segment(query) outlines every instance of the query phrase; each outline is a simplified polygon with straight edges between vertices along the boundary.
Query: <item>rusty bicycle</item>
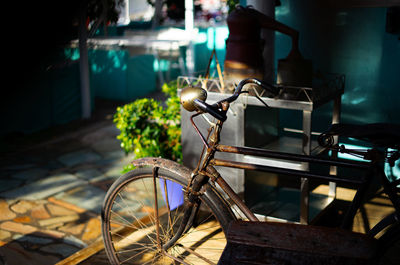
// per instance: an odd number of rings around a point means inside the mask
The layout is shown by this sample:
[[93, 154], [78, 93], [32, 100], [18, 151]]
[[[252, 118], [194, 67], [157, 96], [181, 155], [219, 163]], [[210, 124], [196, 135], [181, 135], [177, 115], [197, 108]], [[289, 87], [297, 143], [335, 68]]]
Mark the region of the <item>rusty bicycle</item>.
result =
[[[230, 225], [241, 216], [245, 216], [245, 221], [258, 222], [256, 215], [252, 212], [218, 172], [214, 166], [230, 167], [270, 172], [292, 176], [353, 185], [357, 188], [357, 192], [345, 216], [340, 229], [350, 229], [355, 215], [361, 206], [373, 179], [380, 179], [384, 192], [392, 203], [394, 211], [371, 229], [368, 235], [378, 246], [377, 254], [370, 253], [375, 263], [392, 244], [400, 240], [400, 201], [399, 180], [389, 180], [382, 168], [381, 164], [386, 161], [393, 165], [399, 158], [400, 137], [395, 129], [391, 130], [384, 126], [375, 125], [381, 134], [371, 131], [371, 127], [336, 125], [319, 137], [320, 144], [328, 150], [360, 156], [370, 162], [358, 162], [329, 157], [299, 155], [246, 147], [229, 146], [220, 144], [220, 134], [230, 105], [243, 93], [248, 93], [242, 88], [247, 84], [254, 84], [265, 89], [271, 98], [279, 92], [279, 88], [252, 78], [240, 81], [232, 95], [212, 105], [205, 103], [207, 92], [199, 87], [188, 87], [181, 91], [181, 103], [186, 110], [195, 112], [190, 119], [204, 146], [197, 167], [191, 170], [176, 162], [161, 158], [143, 158], [131, 162], [136, 168], [117, 179], [108, 191], [102, 207], [102, 231], [106, 254], [112, 264], [217, 264], [227, 243], [226, 236]], [[366, 174], [348, 176], [257, 165], [241, 162], [223, 160], [215, 158], [216, 152], [235, 153], [320, 164], [326, 166], [347, 167], [360, 170]], [[365, 151], [353, 150], [337, 145], [334, 137], [338, 135], [358, 138], [373, 142], [377, 147]], [[194, 118], [204, 114], [211, 115], [216, 120], [205, 135], [197, 128]]]

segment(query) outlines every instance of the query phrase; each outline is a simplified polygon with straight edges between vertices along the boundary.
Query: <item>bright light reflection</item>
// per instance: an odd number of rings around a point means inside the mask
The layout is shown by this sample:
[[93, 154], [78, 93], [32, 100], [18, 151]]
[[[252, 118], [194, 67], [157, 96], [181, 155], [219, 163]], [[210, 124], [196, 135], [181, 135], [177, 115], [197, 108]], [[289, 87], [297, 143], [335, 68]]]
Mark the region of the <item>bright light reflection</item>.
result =
[[[390, 181], [394, 181], [400, 178], [400, 160], [396, 160], [394, 167], [390, 167], [389, 163], [385, 163], [384, 166], [384, 170], [386, 175]], [[353, 156], [349, 154], [338, 153], [338, 158], [356, 161], [361, 161], [365, 162], [371, 160], [366, 160], [359, 157]], [[365, 147], [356, 145], [345, 144], [345, 148], [350, 150], [352, 149], [361, 150], [365, 150], [370, 149]], [[388, 151], [395, 151], [392, 149], [388, 149]], [[343, 145], [340, 142], [339, 145]]]
[[199, 32], [196, 37], [196, 43], [205, 43], [207, 40], [207, 34], [204, 32]]
[[[397, 160], [395, 163], [394, 167], [389, 167], [391, 166], [387, 163], [385, 163], [385, 168], [384, 166], [385, 174], [388, 176], [389, 180], [394, 181], [400, 178], [400, 160]], [[388, 149], [388, 151], [395, 151], [392, 149]]]
[[[357, 161], [369, 161], [353, 155], [344, 153], [338, 153], [338, 158], [350, 160]], [[352, 150], [350, 149], [362, 151], [369, 149], [363, 146], [353, 145], [349, 144], [345, 144], [339, 143], [340, 146], [344, 145], [346, 149]], [[330, 153], [331, 155], [331, 150]]]
[[229, 34], [229, 31], [227, 27], [218, 27], [216, 28], [208, 28], [207, 31], [207, 48], [211, 50], [215, 47], [215, 48], [220, 50], [225, 49], [225, 44]]

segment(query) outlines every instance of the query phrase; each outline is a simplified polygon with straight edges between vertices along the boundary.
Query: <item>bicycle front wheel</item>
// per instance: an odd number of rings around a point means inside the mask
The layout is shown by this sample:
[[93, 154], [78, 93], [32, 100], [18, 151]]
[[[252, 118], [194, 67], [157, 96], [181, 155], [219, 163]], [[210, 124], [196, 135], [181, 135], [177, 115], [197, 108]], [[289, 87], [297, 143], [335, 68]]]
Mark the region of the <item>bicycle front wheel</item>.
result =
[[169, 249], [163, 250], [162, 246], [172, 238], [180, 225], [183, 215], [184, 190], [187, 185], [188, 181], [185, 177], [176, 174], [166, 169], [160, 168], [155, 176], [151, 167], [145, 167], [136, 169], [122, 176], [112, 185], [105, 198], [102, 215], [102, 230], [106, 253], [112, 264], [216, 264], [219, 259], [226, 244], [224, 231], [232, 218], [222, 211], [212, 190], [208, 187], [208, 191], [199, 196], [203, 205], [197, 214], [193, 226], [180, 237]]

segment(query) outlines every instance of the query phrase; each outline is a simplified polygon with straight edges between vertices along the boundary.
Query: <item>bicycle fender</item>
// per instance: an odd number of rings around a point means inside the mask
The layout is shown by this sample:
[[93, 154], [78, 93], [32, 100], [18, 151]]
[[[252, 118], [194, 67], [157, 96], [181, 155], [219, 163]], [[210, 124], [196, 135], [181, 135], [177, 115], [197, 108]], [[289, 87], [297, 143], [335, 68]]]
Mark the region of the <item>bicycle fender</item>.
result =
[[[179, 175], [185, 178], [189, 181], [191, 178], [192, 171], [186, 167], [174, 161], [162, 158], [150, 157], [149, 157], [132, 160], [131, 164], [137, 167], [146, 167], [151, 166], [156, 167], [163, 168], [171, 172]], [[236, 218], [229, 206], [229, 204], [219, 192], [213, 187], [208, 183], [204, 185], [205, 193], [211, 202], [215, 205], [214, 207], [218, 208], [220, 212], [222, 217], [219, 221], [224, 224], [223, 226], [225, 230], [230, 222]]]
[[174, 161], [162, 158], [152, 157], [145, 157], [147, 158], [143, 158], [137, 159], [132, 161], [131, 164], [137, 167], [153, 166], [167, 169], [172, 172], [174, 173], [182, 176], [189, 180], [191, 179], [191, 175], [192, 171], [186, 167]]

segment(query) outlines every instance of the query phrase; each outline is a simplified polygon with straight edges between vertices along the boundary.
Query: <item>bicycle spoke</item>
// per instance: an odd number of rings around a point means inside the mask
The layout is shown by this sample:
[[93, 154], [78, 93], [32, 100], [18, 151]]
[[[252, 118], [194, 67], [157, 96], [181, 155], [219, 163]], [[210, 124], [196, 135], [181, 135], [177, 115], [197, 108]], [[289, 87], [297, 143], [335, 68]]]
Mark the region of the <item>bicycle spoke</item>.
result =
[[[131, 216], [136, 219], [143, 228], [143, 225], [142, 225], [140, 220], [137, 218], [135, 213], [131, 212]], [[141, 206], [142, 204], [142, 208], [146, 206], [146, 204], [140, 200], [136, 199], [134, 200], [139, 203]], [[123, 198], [121, 194], [118, 194], [121, 199], [124, 203], [125, 204], [128, 206], [128, 202], [127, 204], [124, 198]], [[155, 223], [155, 220], [151, 214], [148, 215], [151, 220], [152, 218], [152, 223]], [[115, 201], [114, 203], [118, 205], [122, 208], [124, 208], [119, 202]], [[143, 183], [145, 187], [147, 186]]]
[[[144, 229], [148, 226], [146, 224], [142, 224], [142, 223], [139, 219], [138, 220], [135, 216], [136, 222], [137, 223], [141, 226], [140, 228], [135, 226], [131, 225], [131, 223], [129, 222], [121, 216], [118, 214], [114, 212], [114, 214], [119, 215], [121, 219], [125, 220], [127, 224], [126, 226], [132, 228], [136, 230], [143, 229]], [[118, 223], [114, 221], [113, 223], [115, 224], [119, 224], [120, 223]], [[121, 224], [121, 225], [125, 225], [123, 224]]]
[[[140, 225], [141, 221], [136, 217], [136, 214], [132, 212], [131, 215], [131, 216], [135, 218], [139, 223]], [[125, 207], [118, 202], [116, 201], [115, 200], [114, 204], [119, 206], [119, 207], [124, 209]], [[127, 206], [128, 208], [128, 205], [122, 197], [122, 195], [120, 194], [118, 194], [121, 199]], [[138, 200], [135, 201], [139, 202], [142, 206], [143, 205], [142, 207], [146, 206], [145, 205], [145, 204]], [[151, 218], [152, 218], [151, 214], [147, 215]], [[115, 211], [112, 212], [116, 213]], [[126, 222], [130, 223], [129, 221]], [[123, 217], [120, 215], [119, 215], [119, 216]]]
[[201, 255], [197, 253], [190, 248], [186, 247], [182, 245], [180, 245], [178, 246], [183, 248], [190, 253], [205, 261], [209, 263], [210, 264], [215, 265], [217, 264], [213, 262]]
[[155, 167], [145, 169], [146, 174], [139, 178], [121, 182], [121, 186], [115, 186], [116, 190], [106, 211], [108, 223], [106, 227], [109, 235], [109, 243], [105, 240], [108, 245], [105, 252], [114, 256], [114, 262], [121, 264], [139, 264], [143, 265], [150, 264], [215, 264], [223, 250], [226, 242], [221, 226], [216, 220], [214, 215], [206, 210], [200, 209], [195, 217], [194, 226], [187, 231], [167, 250], [163, 250], [162, 246], [171, 240], [181, 224], [185, 208], [182, 203], [183, 189], [187, 184], [164, 177], [163, 173]]
[[135, 255], [131, 256], [125, 260], [121, 261], [121, 265], [122, 264], [140, 255], [141, 255], [141, 254], [146, 252], [146, 250], [144, 250], [140, 252]]
[[179, 258], [175, 257], [164, 251], [164, 254], [170, 258], [176, 261], [185, 265], [191, 265], [185, 262]]
[[[132, 251], [145, 250], [143, 249], [150, 250], [154, 250], [154, 248], [148, 246], [144, 246], [142, 247], [137, 247], [130, 249], [126, 249], [122, 251], [118, 251], [119, 253], [134, 252]], [[151, 246], [154, 246], [154, 244], [151, 244]], [[137, 244], [140, 245], [145, 245], [143, 244]]]
[[150, 227], [145, 229], [141, 229], [134, 232], [127, 236], [125, 235], [116, 235], [120, 237], [122, 239], [115, 243], [115, 247], [116, 249], [120, 249], [133, 243], [138, 243], [139, 241], [139, 239], [141, 239], [145, 237], [154, 245], [156, 243], [155, 240], [150, 237], [149, 234], [155, 234], [151, 231], [155, 230], [153, 226]]
[[171, 234], [172, 236], [174, 235], [172, 223], [171, 216], [170, 208], [169, 203], [169, 197], [167, 187], [167, 183], [166, 179], [163, 179], [164, 187], [164, 191], [166, 199], [166, 204], [168, 211], [168, 218], [169, 226], [171, 230]]
[[[136, 230], [140, 230], [147, 229], [148, 227], [148, 225], [146, 224], [141, 220], [135, 217], [134, 218], [136, 219], [136, 223], [140, 224], [141, 227], [140, 228], [132, 225], [131, 224], [127, 222], [128, 223], [128, 227], [132, 228]], [[166, 209], [165, 208], [161, 208], [160, 211], [161, 215], [164, 215], [166, 211]], [[146, 233], [147, 238], [151, 241], [155, 243], [154, 239], [152, 238], [147, 234]], [[122, 216], [121, 218], [125, 220]], [[125, 234], [121, 236], [126, 236]], [[120, 214], [114, 213], [118, 215]], [[117, 224], [119, 223], [115, 222], [113, 223], [117, 223]], [[123, 225], [125, 224], [120, 224]], [[112, 234], [115, 235], [117, 234]], [[152, 234], [154, 234], [153, 232]], [[154, 228], [154, 225], [153, 226]]]
[[159, 221], [158, 204], [157, 191], [157, 187], [156, 178], [157, 180], [158, 167], [154, 167], [153, 170], [153, 179], [154, 191], [155, 205], [154, 203], [155, 209], [156, 228], [157, 236], [157, 242], [159, 249], [161, 249], [160, 232], [160, 225]]

